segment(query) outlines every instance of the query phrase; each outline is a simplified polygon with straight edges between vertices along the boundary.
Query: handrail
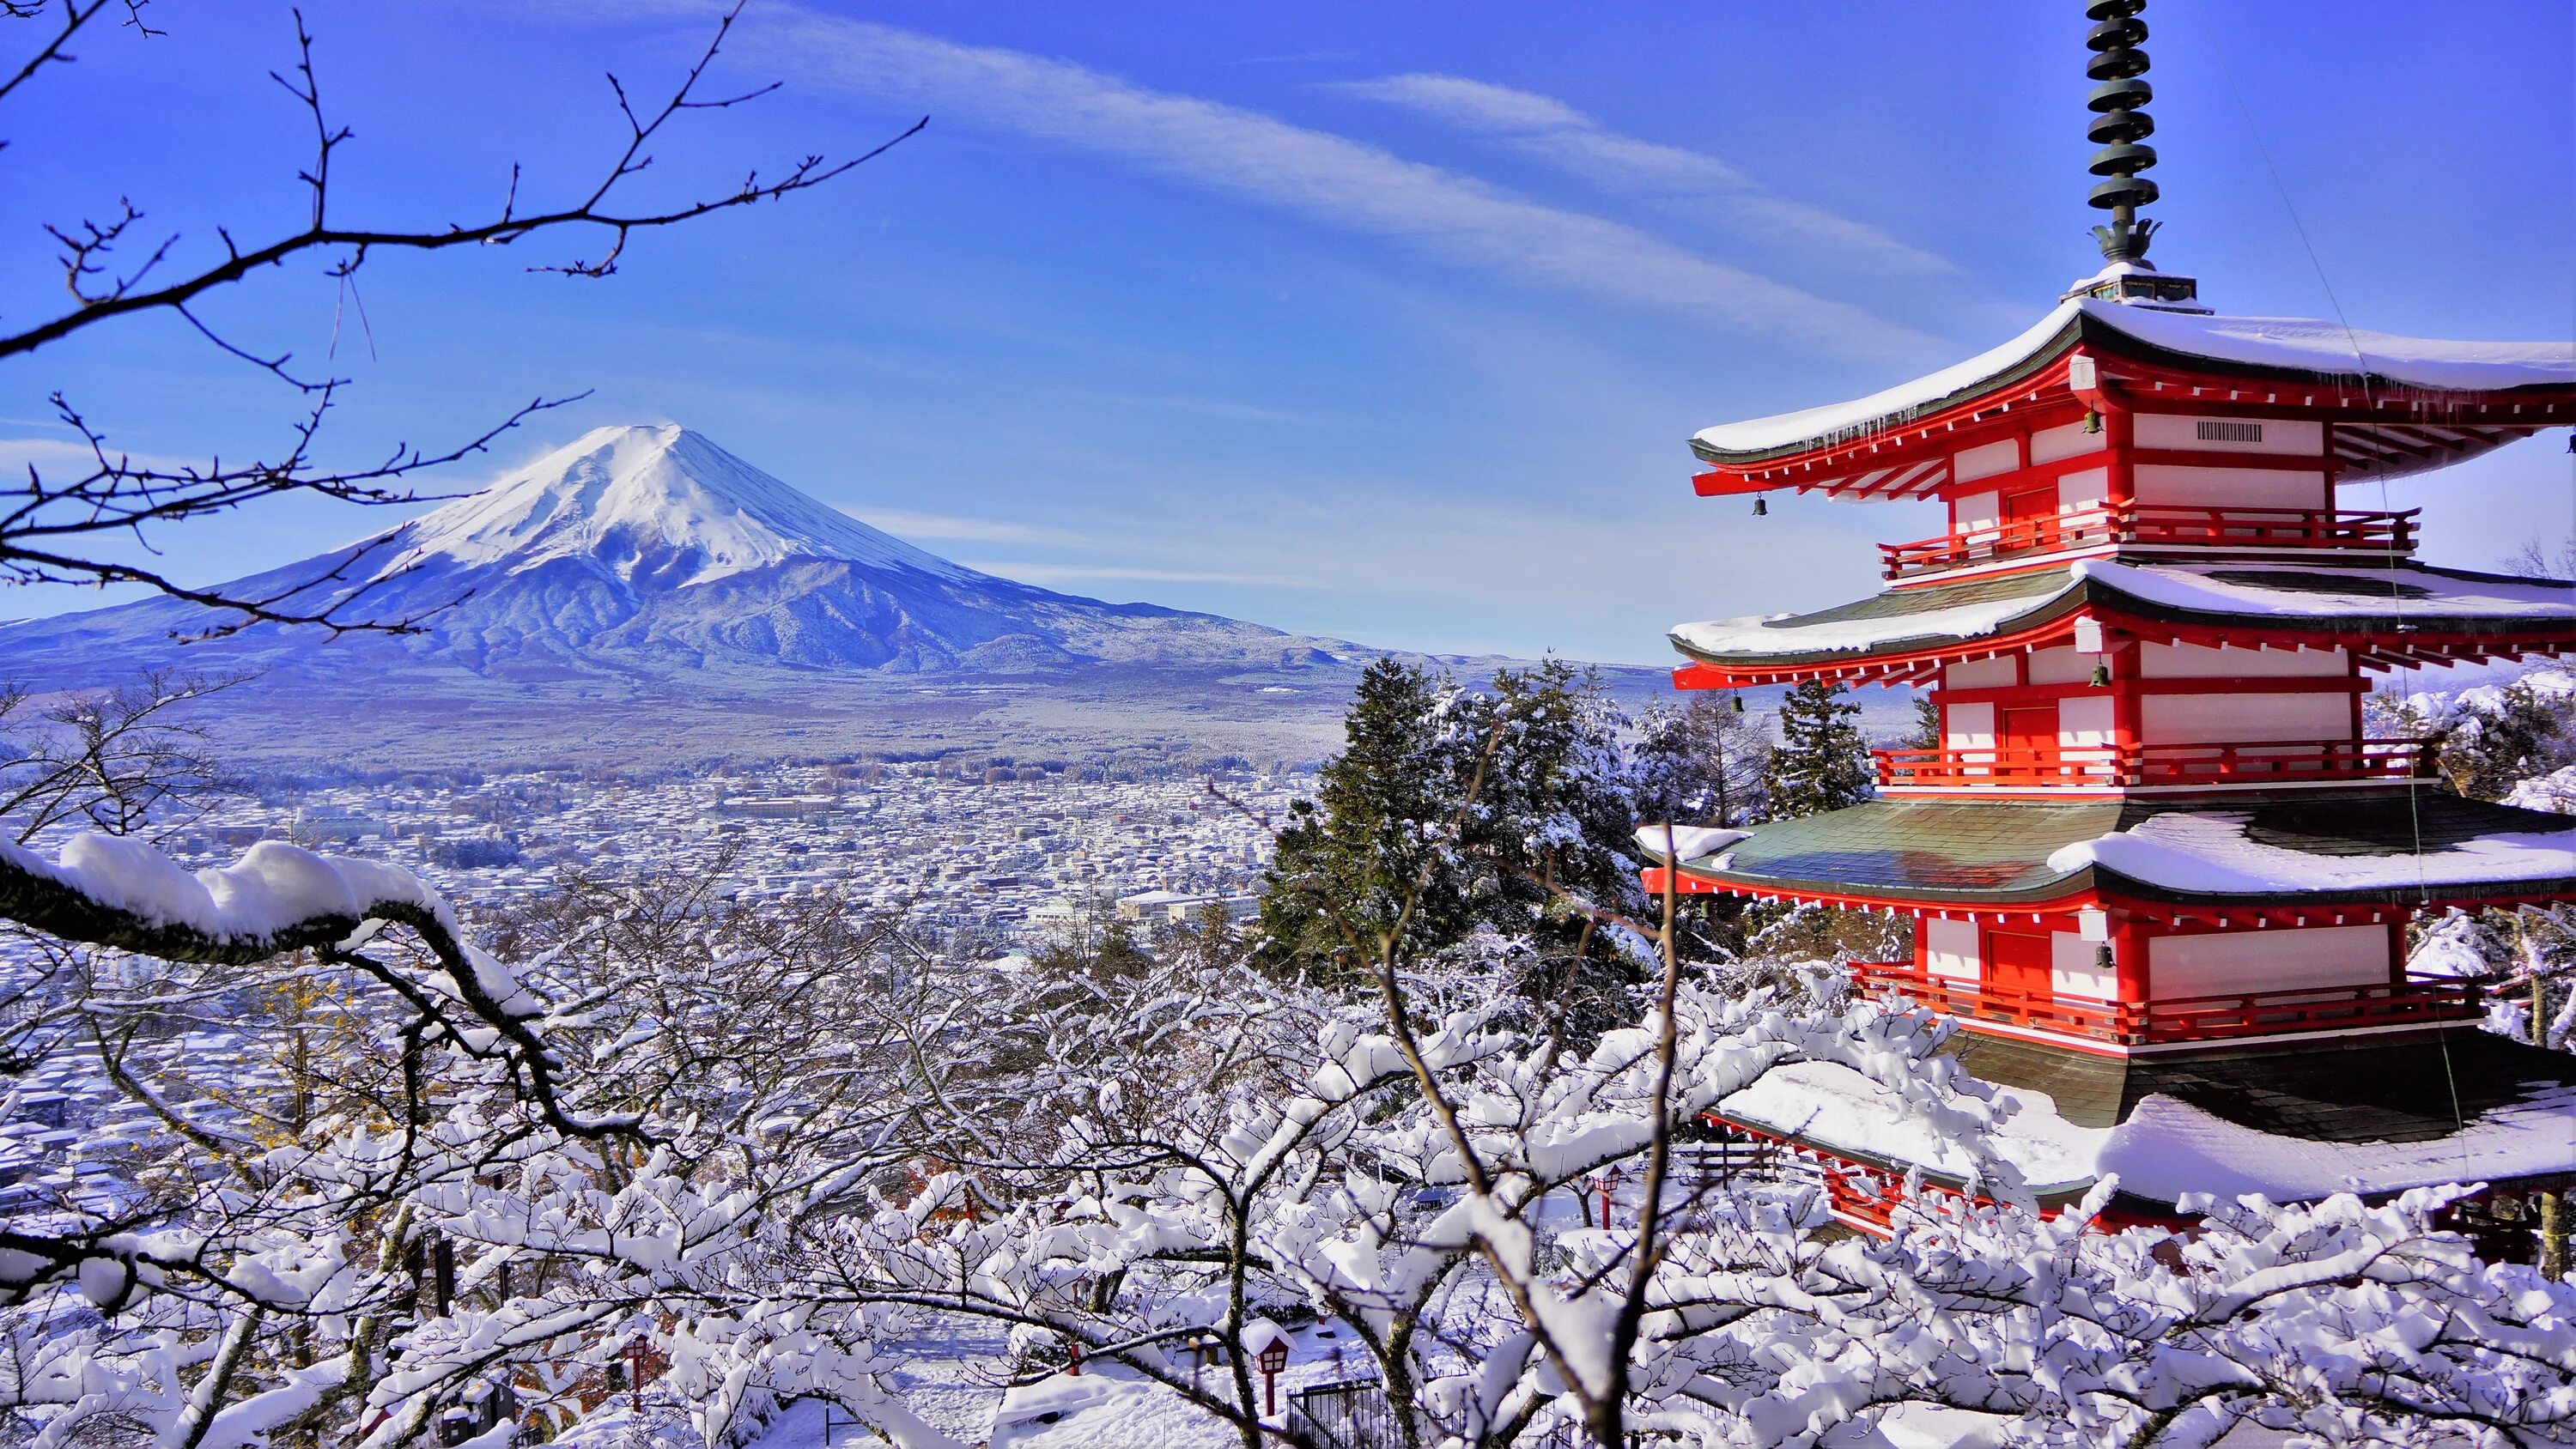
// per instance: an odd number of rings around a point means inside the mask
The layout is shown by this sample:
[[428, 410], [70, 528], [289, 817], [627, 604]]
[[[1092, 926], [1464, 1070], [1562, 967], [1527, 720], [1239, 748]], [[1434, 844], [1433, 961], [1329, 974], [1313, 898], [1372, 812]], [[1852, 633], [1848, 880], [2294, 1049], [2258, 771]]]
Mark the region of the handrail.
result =
[[2133, 503], [2101, 504], [2076, 512], [2009, 521], [1906, 543], [1880, 545], [1884, 578], [1893, 579], [2026, 552], [2101, 543], [2202, 544], [2237, 547], [2414, 551], [2418, 509], [2383, 511], [2288, 509], [2223, 506], [2145, 505]]
[[1853, 963], [1848, 967], [1857, 988], [1893, 988], [1945, 1014], [2128, 1044], [2185, 1040], [2217, 1040], [2278, 1032], [2456, 1019], [2480, 1013], [2476, 984], [2449, 979], [2415, 978], [2404, 981], [2161, 999], [2136, 1002], [2071, 998], [2019, 990], [1970, 979], [1936, 976], [1913, 962]]
[[1988, 746], [1873, 750], [1877, 783], [1897, 787], [2060, 785], [2091, 787], [2266, 784], [2326, 780], [2402, 780], [2432, 777], [2431, 742], [2414, 738], [2185, 744]]

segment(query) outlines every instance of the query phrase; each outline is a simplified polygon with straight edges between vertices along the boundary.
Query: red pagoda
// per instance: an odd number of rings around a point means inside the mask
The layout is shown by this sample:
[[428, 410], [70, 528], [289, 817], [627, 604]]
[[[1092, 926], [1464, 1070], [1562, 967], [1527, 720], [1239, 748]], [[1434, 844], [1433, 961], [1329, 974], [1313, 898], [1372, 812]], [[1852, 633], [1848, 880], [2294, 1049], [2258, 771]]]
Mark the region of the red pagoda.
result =
[[[2432, 780], [2423, 741], [2367, 737], [2363, 698], [2386, 670], [2551, 656], [2576, 646], [2576, 586], [2418, 563], [2416, 511], [2342, 507], [2349, 490], [2444, 466], [2576, 419], [2576, 347], [2403, 339], [2316, 321], [2221, 317], [2199, 303], [2195, 282], [2149, 264], [2151, 182], [2143, 0], [2092, 0], [2093, 202], [2105, 266], [2019, 337], [1955, 367], [1845, 404], [1709, 428], [1693, 439], [1703, 497], [1796, 493], [1941, 502], [1948, 525], [1937, 537], [1881, 546], [1885, 587], [1873, 597], [1813, 613], [1686, 624], [1673, 631], [1681, 688], [1728, 689], [1818, 680], [1918, 687], [1938, 706], [1939, 746], [1878, 752], [1878, 797], [1847, 809], [1735, 831], [1682, 831], [1670, 864], [1678, 890], [1901, 913], [1915, 923], [1913, 959], [1853, 967], [1863, 990], [1891, 990], [1959, 1019], [1953, 1049], [1967, 1071], [2019, 1100], [2001, 1144], [2049, 1206], [2119, 1174], [2115, 1215], [2171, 1221], [2181, 1192], [2261, 1192], [2282, 1201], [2458, 1181], [2492, 1183], [2483, 1211], [2510, 1221], [2528, 1194], [2576, 1179], [2576, 1060], [2485, 1032], [2472, 986], [2408, 975], [2405, 930], [2422, 915], [2576, 899], [2576, 819], [2463, 799]], [[1839, 1214], [1878, 1226], [1908, 1171], [1957, 1186], [1965, 1168], [1893, 1115], [1857, 1073], [1811, 1065], [1720, 1105], [1724, 1122], [1824, 1157]]]

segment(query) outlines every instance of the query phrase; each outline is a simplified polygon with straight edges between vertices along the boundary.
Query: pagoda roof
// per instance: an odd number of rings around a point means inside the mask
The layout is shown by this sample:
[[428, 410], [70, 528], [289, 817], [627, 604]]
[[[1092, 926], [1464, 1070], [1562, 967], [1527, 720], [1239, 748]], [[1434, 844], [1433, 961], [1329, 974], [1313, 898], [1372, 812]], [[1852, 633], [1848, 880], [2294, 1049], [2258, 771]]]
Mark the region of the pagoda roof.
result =
[[2128, 563], [2088, 558], [2063, 567], [1884, 590], [1870, 598], [1809, 613], [1742, 617], [1679, 625], [1669, 635], [1679, 652], [1705, 665], [1741, 675], [1783, 670], [1817, 675], [1890, 658], [1968, 656], [1997, 643], [2020, 649], [2081, 614], [2190, 631], [2234, 631], [2308, 645], [2374, 650], [2394, 663], [2435, 642], [2467, 640], [2538, 649], [2576, 640], [2576, 583], [2485, 574], [2402, 561]]
[[2090, 898], [2185, 907], [2372, 908], [2576, 897], [2576, 817], [2466, 799], [2430, 789], [2296, 793], [2218, 801], [2164, 797], [2079, 803], [1886, 799], [1753, 827], [1742, 840], [1680, 863], [1683, 882], [1736, 893], [1929, 907], [1982, 908], [2043, 905]]
[[2038, 376], [2076, 347], [2182, 371], [2256, 380], [2310, 383], [2375, 392], [2470, 394], [2493, 397], [2576, 388], [2576, 345], [2568, 342], [2482, 342], [2409, 338], [2355, 329], [2327, 320], [2220, 316], [2179, 312], [2090, 297], [2069, 299], [2013, 340], [1947, 368], [1851, 401], [1711, 427], [1693, 436], [1693, 451], [1713, 464], [1742, 466], [1897, 429]]
[[[2560, 1181], [2576, 1171], [2576, 1059], [2464, 1027], [2392, 1038], [2344, 1038], [2176, 1058], [2094, 1059], [1961, 1032], [1951, 1046], [1970, 1075], [1992, 1084], [2015, 1109], [1990, 1140], [2044, 1203], [2066, 1202], [2115, 1173], [2130, 1211], [2163, 1214], [2185, 1193], [2262, 1194], [2276, 1201], [2311, 1201], [2345, 1191], [2374, 1196], [2445, 1182]], [[1780, 1067], [1717, 1105], [1720, 1117], [1899, 1173], [1918, 1165], [1936, 1182], [1963, 1184], [1970, 1164], [1964, 1151], [1927, 1133], [1896, 1095], [1849, 1066], [1806, 1061]]]

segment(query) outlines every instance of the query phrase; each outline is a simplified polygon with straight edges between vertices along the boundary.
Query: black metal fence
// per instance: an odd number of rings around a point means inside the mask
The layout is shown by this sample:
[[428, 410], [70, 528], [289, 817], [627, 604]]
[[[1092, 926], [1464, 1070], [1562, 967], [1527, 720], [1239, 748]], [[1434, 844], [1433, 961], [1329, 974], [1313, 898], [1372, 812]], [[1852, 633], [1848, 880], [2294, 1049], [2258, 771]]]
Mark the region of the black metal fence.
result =
[[1378, 1380], [1370, 1379], [1327, 1383], [1293, 1391], [1289, 1395], [1290, 1427], [1305, 1432], [1320, 1449], [1392, 1449], [1401, 1442], [1393, 1407]]
[[[1396, 1449], [1402, 1442], [1394, 1408], [1377, 1380], [1361, 1379], [1312, 1386], [1289, 1393], [1289, 1425], [1304, 1434], [1320, 1449]], [[1516, 1440], [1521, 1449], [1589, 1449], [1589, 1441], [1575, 1425], [1561, 1423], [1540, 1437]], [[1630, 1446], [1638, 1446], [1638, 1436], [1630, 1435]]]

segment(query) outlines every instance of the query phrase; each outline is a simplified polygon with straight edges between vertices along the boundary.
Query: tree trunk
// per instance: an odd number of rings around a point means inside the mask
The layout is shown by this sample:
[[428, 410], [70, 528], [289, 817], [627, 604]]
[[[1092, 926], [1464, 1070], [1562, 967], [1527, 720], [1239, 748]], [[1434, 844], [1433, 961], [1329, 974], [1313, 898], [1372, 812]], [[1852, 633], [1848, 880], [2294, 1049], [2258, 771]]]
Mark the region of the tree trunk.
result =
[[2553, 1279], [2563, 1277], [2568, 1270], [2568, 1228], [2562, 1194], [2554, 1188], [2537, 1193], [2540, 1245], [2539, 1266], [2543, 1274]]

